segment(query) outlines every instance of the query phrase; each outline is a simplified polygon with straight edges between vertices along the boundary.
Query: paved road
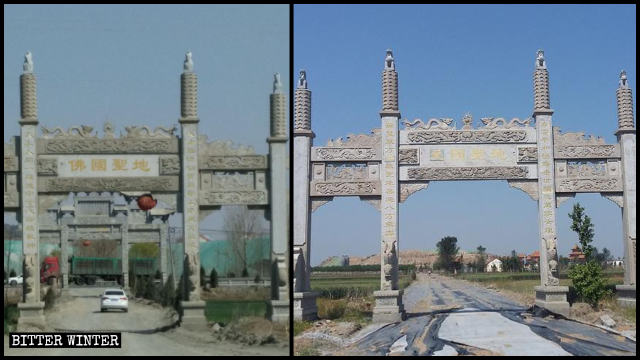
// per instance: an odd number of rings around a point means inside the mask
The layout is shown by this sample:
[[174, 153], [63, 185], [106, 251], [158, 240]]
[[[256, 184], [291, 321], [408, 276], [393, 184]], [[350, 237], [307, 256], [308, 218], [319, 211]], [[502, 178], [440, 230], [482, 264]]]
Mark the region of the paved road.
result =
[[460, 280], [420, 274], [417, 281], [406, 289], [403, 300], [408, 314], [408, 319], [399, 323], [380, 325], [372, 325], [362, 330], [343, 346], [336, 354], [344, 355], [542, 355], [635, 355], [636, 345], [634, 341], [598, 328], [563, 319], [535, 317], [521, 305], [504, 297], [497, 292], [475, 286]]
[[160, 308], [130, 301], [128, 314], [117, 310], [100, 313], [98, 296], [105, 289], [97, 288], [72, 289], [69, 294], [63, 297], [53, 311], [46, 312], [47, 325], [53, 329], [87, 331], [103, 330], [122, 331], [122, 349], [10, 349], [8, 336], [4, 336], [4, 354], [37, 356], [42, 355], [73, 355], [84, 356], [107, 355], [167, 355], [171, 356], [194, 355], [200, 356], [223, 355], [288, 355], [288, 348], [277, 345], [253, 346], [216, 341], [211, 334], [197, 334], [178, 328], [152, 333], [148, 330], [156, 329], [173, 323], [172, 313]]

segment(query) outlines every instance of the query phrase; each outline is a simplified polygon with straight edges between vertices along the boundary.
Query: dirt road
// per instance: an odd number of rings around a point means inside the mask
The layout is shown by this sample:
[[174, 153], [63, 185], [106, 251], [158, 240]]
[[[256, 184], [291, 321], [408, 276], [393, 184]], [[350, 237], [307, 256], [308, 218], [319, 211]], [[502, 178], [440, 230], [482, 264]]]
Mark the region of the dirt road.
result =
[[70, 293], [61, 298], [52, 311], [45, 311], [45, 317], [50, 331], [63, 330], [94, 331], [99, 330], [122, 331], [122, 349], [9, 349], [8, 336], [4, 336], [4, 354], [37, 356], [42, 355], [73, 355], [84, 356], [107, 355], [171, 355], [175, 356], [192, 355], [204, 356], [219, 355], [288, 355], [289, 349], [279, 344], [272, 344], [260, 346], [251, 346], [215, 340], [210, 333], [204, 334], [192, 333], [180, 328], [150, 333], [154, 330], [174, 323], [175, 318], [173, 313], [159, 307], [129, 301], [129, 313], [113, 310], [104, 313], [100, 312], [98, 296], [105, 289], [95, 288], [70, 289]]
[[[635, 341], [598, 328], [551, 316], [535, 316], [523, 306], [497, 292], [476, 286], [464, 281], [433, 275], [419, 274], [416, 282], [406, 289], [403, 299], [408, 319], [399, 323], [370, 325], [347, 337], [340, 338], [333, 351], [320, 351], [326, 354], [341, 355], [537, 355], [543, 356], [556, 355], [635, 355], [636, 349]], [[313, 331], [300, 335], [297, 339], [320, 339], [324, 341], [335, 342], [331, 337]]]

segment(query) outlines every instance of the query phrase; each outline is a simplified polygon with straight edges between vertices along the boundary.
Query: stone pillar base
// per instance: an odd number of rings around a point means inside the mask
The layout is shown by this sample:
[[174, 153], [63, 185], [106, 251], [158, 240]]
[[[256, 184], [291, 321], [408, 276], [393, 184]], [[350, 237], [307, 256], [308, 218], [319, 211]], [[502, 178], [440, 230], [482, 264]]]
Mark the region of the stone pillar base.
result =
[[567, 300], [567, 295], [569, 290], [568, 286], [536, 286], [535, 288], [536, 296], [535, 305], [548, 310], [551, 312], [559, 314], [568, 317], [570, 310], [570, 306]]
[[188, 330], [195, 331], [205, 331], [208, 329], [205, 314], [204, 315], [205, 302], [200, 300], [201, 301], [181, 301], [181, 306], [183, 310], [183, 314], [181, 320], [181, 324], [180, 326]]
[[44, 329], [46, 323], [43, 312], [44, 306], [44, 302], [40, 301], [35, 303], [18, 303], [19, 314], [17, 330], [20, 331], [27, 330], [35, 326], [36, 327]]
[[620, 306], [627, 307], [636, 307], [636, 285], [616, 285], [616, 289], [617, 301]]
[[381, 290], [379, 291], [374, 291], [375, 303], [373, 311], [373, 323], [389, 323], [402, 321], [407, 317], [402, 302], [403, 290]]
[[294, 292], [293, 298], [294, 298], [293, 316], [294, 320], [303, 321], [310, 321], [318, 319], [317, 313], [318, 311], [316, 303], [316, 298], [319, 294], [316, 292]]
[[288, 323], [290, 315], [290, 300], [273, 300], [273, 298], [270, 302], [269, 317], [271, 321], [276, 322], [284, 322]]

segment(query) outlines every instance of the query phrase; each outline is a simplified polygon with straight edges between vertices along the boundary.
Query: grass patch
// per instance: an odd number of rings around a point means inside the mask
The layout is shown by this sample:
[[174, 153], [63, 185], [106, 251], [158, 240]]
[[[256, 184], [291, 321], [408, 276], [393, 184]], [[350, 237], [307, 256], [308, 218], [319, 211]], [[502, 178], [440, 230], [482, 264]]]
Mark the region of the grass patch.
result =
[[217, 323], [228, 324], [232, 321], [240, 318], [250, 316], [265, 317], [267, 313], [267, 301], [250, 301], [228, 300], [206, 300], [205, 315], [208, 321], [212, 321]]
[[294, 321], [294, 328], [293, 335], [296, 336], [313, 326], [313, 322], [309, 321]]
[[[359, 298], [364, 298], [372, 296], [374, 291], [380, 290], [380, 274], [369, 273], [367, 274], [361, 274], [356, 276], [340, 277], [335, 274], [325, 277], [324, 274], [317, 274], [311, 280], [311, 286], [313, 290], [320, 293], [319, 297], [330, 299]], [[398, 284], [400, 289], [406, 288], [412, 281], [409, 275], [400, 275]]]
[[319, 351], [319, 350], [316, 349], [311, 347], [306, 347], [302, 349], [301, 349], [295, 353], [295, 356], [319, 356], [321, 355]]
[[15, 331], [17, 324], [19, 315], [19, 311], [16, 305], [4, 305], [4, 333], [6, 334], [10, 332]]

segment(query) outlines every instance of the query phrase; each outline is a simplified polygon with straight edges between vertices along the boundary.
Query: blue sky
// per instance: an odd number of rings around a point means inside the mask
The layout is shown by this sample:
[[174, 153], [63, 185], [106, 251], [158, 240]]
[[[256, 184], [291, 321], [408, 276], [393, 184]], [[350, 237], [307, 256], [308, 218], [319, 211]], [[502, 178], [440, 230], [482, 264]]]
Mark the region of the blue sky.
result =
[[[323, 145], [331, 138], [367, 132], [380, 126], [379, 113], [381, 105], [380, 75], [386, 48], [393, 48], [399, 79], [399, 103], [403, 118], [454, 117], [458, 123], [465, 112], [472, 113], [477, 124], [479, 118], [487, 116], [527, 118], [531, 115], [533, 106], [532, 77], [536, 49], [544, 49], [550, 74], [550, 91], [554, 125], [566, 132], [582, 131], [604, 137], [606, 143], [614, 143], [617, 124], [615, 94], [620, 70], [625, 68], [636, 97], [636, 28], [635, 5], [420, 5], [332, 6], [296, 5], [294, 12], [294, 70], [306, 68], [309, 87], [313, 92], [312, 127], [316, 135], [314, 145]], [[491, 253], [505, 254], [513, 250], [529, 253], [538, 249], [537, 203], [519, 190], [510, 188], [505, 181], [431, 182], [428, 188], [413, 195], [400, 207], [400, 249], [433, 249], [438, 240], [447, 235], [457, 236], [461, 249], [472, 249], [482, 244]], [[339, 198], [319, 208], [312, 216], [312, 265], [331, 255], [369, 255], [380, 251], [380, 219], [378, 211], [356, 198]], [[610, 249], [615, 256], [622, 256], [621, 209], [598, 194], [583, 194], [562, 204], [557, 211], [559, 252], [566, 256], [578, 237], [570, 229], [568, 214], [576, 200], [582, 204], [595, 224], [595, 247]]]
[[199, 102], [200, 132], [208, 135], [209, 139], [233, 139], [235, 143], [253, 146], [257, 153], [268, 153], [266, 139], [269, 135], [269, 95], [272, 90], [273, 73], [280, 72], [284, 89], [289, 88], [289, 5], [83, 5], [46, 6], [40, 5], [4, 5], [4, 141], [19, 133], [19, 79], [25, 52], [31, 50], [38, 82], [38, 107], [40, 124], [49, 127], [60, 126], [64, 128], [81, 124], [91, 125], [101, 133], [105, 120], [114, 124], [117, 134], [130, 124], [156, 126], [177, 124], [180, 113], [180, 75], [186, 51], [192, 51], [195, 70], [199, 78]]

